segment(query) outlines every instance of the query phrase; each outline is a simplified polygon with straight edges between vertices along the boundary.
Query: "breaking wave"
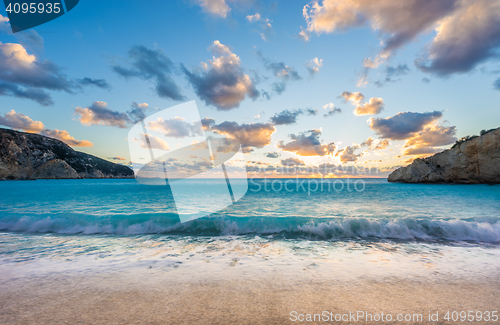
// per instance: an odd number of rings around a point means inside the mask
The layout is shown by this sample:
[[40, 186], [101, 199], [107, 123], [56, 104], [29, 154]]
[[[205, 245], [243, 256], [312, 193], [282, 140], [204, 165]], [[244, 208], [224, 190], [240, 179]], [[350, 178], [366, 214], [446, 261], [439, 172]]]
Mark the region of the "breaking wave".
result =
[[125, 215], [108, 216], [104, 218], [77, 215], [11, 218], [0, 218], [0, 231], [36, 233], [136, 235], [143, 234], [164, 234], [198, 236], [259, 235], [286, 238], [297, 238], [326, 240], [387, 239], [409, 241], [466, 241], [495, 244], [500, 242], [500, 222], [497, 218], [453, 219], [405, 218], [383, 219], [357, 217], [353, 218], [260, 217], [229, 217], [211, 216], [180, 224], [178, 217], [173, 214], [168, 216], [134, 215]]

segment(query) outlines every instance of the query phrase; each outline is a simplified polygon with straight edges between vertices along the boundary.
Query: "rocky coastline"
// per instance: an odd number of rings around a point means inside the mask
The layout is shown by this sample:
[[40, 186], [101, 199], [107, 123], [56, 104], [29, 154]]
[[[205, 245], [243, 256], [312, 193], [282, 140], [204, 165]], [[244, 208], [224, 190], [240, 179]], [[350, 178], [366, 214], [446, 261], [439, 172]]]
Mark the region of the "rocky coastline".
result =
[[45, 179], [70, 179], [93, 178], [133, 178], [134, 176], [132, 169], [126, 166], [114, 163], [86, 153], [76, 151], [62, 141], [41, 135], [0, 128], [0, 180], [22, 180]]
[[482, 131], [480, 136], [467, 137], [458, 141], [452, 148], [423, 159], [415, 159], [410, 165], [397, 169], [388, 176], [388, 182], [421, 183], [450, 183], [479, 184], [483, 183], [492, 184], [500, 183], [500, 128], [487, 131]]

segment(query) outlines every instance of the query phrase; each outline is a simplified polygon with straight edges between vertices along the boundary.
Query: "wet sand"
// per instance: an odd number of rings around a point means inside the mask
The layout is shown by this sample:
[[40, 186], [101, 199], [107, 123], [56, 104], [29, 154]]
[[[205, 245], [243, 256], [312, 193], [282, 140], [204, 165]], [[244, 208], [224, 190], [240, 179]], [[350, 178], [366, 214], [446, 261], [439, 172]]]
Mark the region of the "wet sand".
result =
[[[423, 322], [412, 322], [380, 321], [375, 323], [385, 324], [402, 323], [408, 324], [419, 323], [445, 324], [443, 317], [447, 311], [490, 311], [499, 309], [500, 281], [495, 279], [439, 281], [432, 281], [428, 279], [414, 279], [388, 278], [381, 280], [359, 279], [354, 281], [334, 280], [325, 281], [279, 275], [265, 278], [241, 279], [190, 281], [184, 278], [175, 278], [151, 274], [124, 275], [118, 272], [84, 276], [57, 273], [31, 278], [19, 278], [0, 285], [0, 317], [2, 324], [288, 324], [301, 322], [292, 322], [290, 312], [295, 311], [299, 314], [319, 314], [325, 311], [341, 314], [362, 311], [374, 314], [390, 313], [394, 319], [397, 314], [422, 314]], [[439, 322], [428, 322], [428, 312], [439, 312]], [[356, 323], [367, 323], [362, 318]], [[331, 323], [350, 323], [340, 321]]]

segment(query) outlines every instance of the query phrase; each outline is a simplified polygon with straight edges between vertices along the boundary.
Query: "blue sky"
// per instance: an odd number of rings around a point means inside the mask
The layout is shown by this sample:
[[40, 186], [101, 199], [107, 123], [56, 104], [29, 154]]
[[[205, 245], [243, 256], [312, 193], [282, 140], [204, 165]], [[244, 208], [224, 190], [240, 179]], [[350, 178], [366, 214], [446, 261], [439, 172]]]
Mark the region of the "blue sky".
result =
[[[215, 119], [213, 131], [237, 138], [253, 124], [257, 132], [266, 125], [275, 128], [271, 135], [257, 146], [247, 145], [247, 160], [279, 166], [286, 158], [293, 158], [307, 166], [325, 163], [362, 165], [376, 161], [376, 166], [387, 169], [449, 147], [457, 138], [500, 126], [500, 90], [493, 85], [500, 77], [498, 58], [500, 47], [500, 11], [498, 1], [471, 1], [447, 0], [438, 5], [433, 1], [417, 15], [412, 7], [417, 2], [408, 0], [406, 7], [391, 0], [369, 2], [362, 0], [289, 1], [263, 2], [247, 0], [123, 1], [86, 1], [79, 2], [76, 8], [59, 18], [30, 30], [12, 34], [6, 21], [2, 22], [0, 41], [4, 47], [3, 67], [12, 68], [7, 57], [13, 53], [5, 44], [18, 44], [39, 63], [48, 60], [59, 67], [56, 78], [64, 75], [69, 83], [85, 78], [104, 79], [111, 89], [78, 84], [69, 92], [21, 82], [11, 76], [0, 75], [0, 79], [27, 91], [31, 87], [49, 94], [54, 104], [43, 106], [39, 102], [4, 92], [0, 99], [0, 124], [7, 127], [50, 135], [50, 130], [64, 130], [77, 140], [88, 140], [94, 145], [73, 148], [105, 158], [122, 157], [129, 161], [127, 134], [132, 122], [117, 126], [96, 116], [90, 124], [85, 126], [75, 108], [91, 108], [93, 102], [105, 102], [108, 110], [124, 114], [131, 110], [132, 103], [148, 103], [147, 114], [195, 99], [201, 116]], [[238, 57], [236, 76], [247, 76], [258, 95], [247, 92], [234, 108], [222, 108], [203, 100], [185, 71], [205, 76], [200, 64], [218, 57], [234, 58]], [[153, 78], [125, 77], [112, 68], [118, 66], [132, 72], [134, 60], [127, 53], [134, 46], [150, 50], [171, 60], [169, 76], [184, 98], [179, 100], [158, 96]], [[269, 118], [284, 111], [302, 110], [293, 124], [272, 124]], [[354, 108], [373, 99], [381, 99], [382, 106], [371, 107], [365, 115], [354, 115]], [[312, 154], [305, 148], [334, 143], [335, 149], [327, 154]], [[345, 92], [361, 92], [364, 98], [358, 102], [349, 102], [340, 95]], [[366, 85], [359, 80], [368, 65], [366, 59], [379, 60], [377, 67], [368, 69]], [[317, 72], [312, 75], [305, 64], [316, 58], [322, 60]], [[279, 75], [279, 62], [299, 77], [290, 78]], [[290, 150], [291, 134], [303, 141], [299, 150]], [[342, 111], [326, 117], [324, 106], [330, 103]], [[426, 115], [396, 115], [405, 111], [423, 114], [437, 111], [442, 113], [425, 120]], [[237, 122], [238, 134], [220, 125], [226, 121]], [[384, 52], [395, 35], [403, 39], [400, 45]], [[44, 129], [30, 129], [30, 121], [20, 115], [44, 124]], [[463, 23], [459, 36], [449, 32], [460, 19]], [[367, 122], [371, 119], [387, 119], [384, 130], [379, 124]], [[427, 70], [416, 66], [415, 59], [425, 58]], [[474, 22], [468, 15], [470, 11], [485, 16]], [[386, 78], [387, 71], [393, 71], [392, 82], [378, 83]], [[287, 87], [280, 94], [272, 88], [279, 83]], [[264, 155], [276, 151], [280, 157], [270, 159]], [[306, 131], [320, 129], [320, 135], [315, 137]], [[306, 109], [319, 110], [316, 115], [306, 114]], [[13, 69], [13, 73], [26, 73], [27, 69]], [[407, 148], [414, 148], [420, 154], [409, 154]], [[423, 17], [427, 19], [426, 26], [419, 25]], [[396, 17], [410, 17], [398, 23]], [[222, 45], [214, 50], [215, 40]], [[365, 141], [371, 137], [373, 141], [371, 145]], [[7, 17], [3, 7], [0, 15]]]

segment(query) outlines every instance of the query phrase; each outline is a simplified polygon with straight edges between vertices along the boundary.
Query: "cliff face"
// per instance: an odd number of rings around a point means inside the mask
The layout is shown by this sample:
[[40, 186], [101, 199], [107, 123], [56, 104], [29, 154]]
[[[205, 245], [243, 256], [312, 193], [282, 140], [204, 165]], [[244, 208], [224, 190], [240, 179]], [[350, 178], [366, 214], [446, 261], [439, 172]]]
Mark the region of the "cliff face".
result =
[[103, 159], [84, 153], [76, 151], [61, 141], [36, 134], [27, 133], [4, 129], [0, 129], [0, 179], [47, 179], [51, 178], [56, 179], [64, 178], [68, 179], [73, 178], [118, 178], [133, 177], [133, 171], [128, 167], [109, 162]]
[[457, 145], [453, 148], [424, 159], [416, 159], [408, 166], [397, 169], [389, 175], [388, 180], [390, 182], [425, 183], [500, 183], [500, 127], [483, 135]]

